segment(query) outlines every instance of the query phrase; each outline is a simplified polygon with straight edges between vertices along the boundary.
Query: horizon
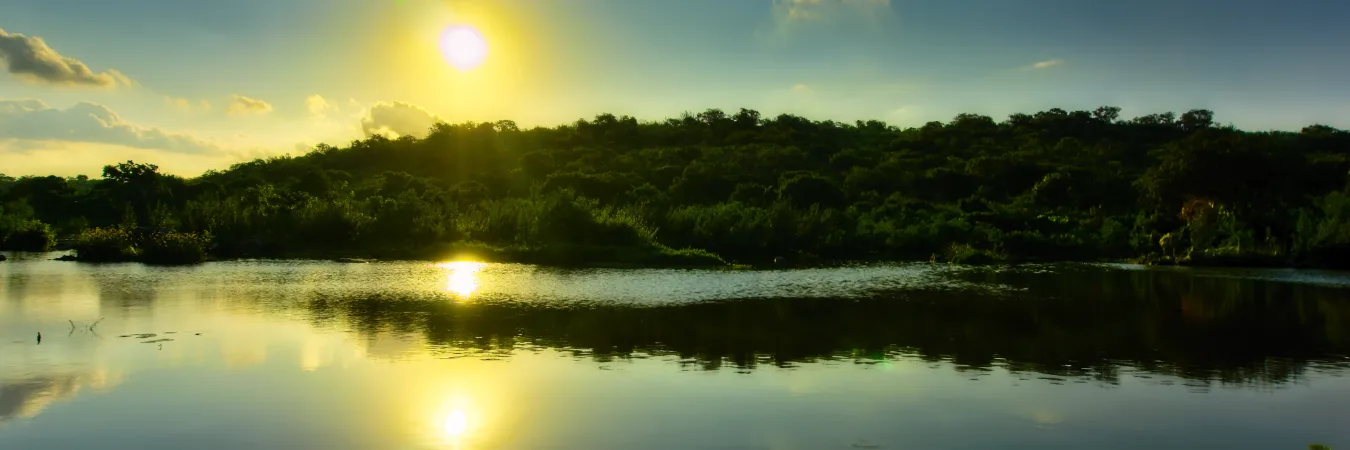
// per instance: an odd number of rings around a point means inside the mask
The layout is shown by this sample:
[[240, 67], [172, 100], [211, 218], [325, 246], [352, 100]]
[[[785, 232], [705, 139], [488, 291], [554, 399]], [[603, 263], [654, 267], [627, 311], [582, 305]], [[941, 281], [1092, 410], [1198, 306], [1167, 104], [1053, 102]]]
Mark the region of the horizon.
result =
[[[970, 112], [1000, 121], [1014, 113], [1121, 106], [1123, 119], [1168, 111], [1213, 110], [1218, 122], [1249, 131], [1296, 131], [1311, 124], [1350, 129], [1350, 88], [1336, 78], [1350, 67], [1343, 57], [1350, 32], [1335, 24], [1350, 6], [1304, 0], [1273, 10], [1255, 1], [1221, 2], [1198, 0], [1179, 5], [1153, 0], [1121, 5], [1082, 5], [1056, 0], [998, 3], [976, 0], [913, 3], [884, 0], [773, 0], [737, 2], [694, 1], [671, 4], [644, 2], [504, 0], [297, 1], [280, 4], [258, 0], [192, 7], [162, 0], [140, 0], [112, 5], [84, 0], [55, 0], [0, 7], [0, 56], [7, 70], [0, 78], [0, 149], [7, 176], [96, 174], [102, 165], [130, 159], [157, 163], [174, 174], [196, 174], [259, 158], [303, 153], [319, 144], [342, 146], [375, 133], [420, 134], [431, 124], [510, 120], [525, 128], [561, 126], [605, 112], [656, 121], [711, 109], [754, 109], [769, 117], [787, 113], [818, 121], [877, 120], [904, 129]], [[444, 33], [451, 28], [474, 30], [485, 46], [447, 49]]]

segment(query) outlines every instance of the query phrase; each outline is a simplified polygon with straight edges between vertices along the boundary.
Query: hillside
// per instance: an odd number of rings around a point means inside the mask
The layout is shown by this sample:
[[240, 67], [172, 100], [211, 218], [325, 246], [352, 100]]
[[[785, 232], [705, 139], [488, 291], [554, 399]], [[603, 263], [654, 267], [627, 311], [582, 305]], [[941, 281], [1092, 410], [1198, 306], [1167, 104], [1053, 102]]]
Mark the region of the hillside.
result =
[[1185, 263], [1345, 265], [1350, 241], [1350, 200], [1347, 196], [1350, 133], [1316, 124], [1297, 132], [1253, 132], [1218, 126], [1205, 109], [1120, 120], [1118, 107], [1090, 111], [1051, 110], [1002, 120], [964, 113], [947, 122], [902, 130], [874, 120], [849, 124], [784, 115], [768, 119], [746, 109], [730, 115], [716, 109], [655, 123], [606, 114], [562, 126], [522, 130], [510, 122], [435, 125], [426, 138], [373, 136], [344, 147], [319, 146], [308, 154], [253, 161], [188, 179], [162, 174], [153, 165], [127, 162], [106, 167], [100, 179], [25, 176], [0, 180], [1, 228], [7, 248], [44, 247], [46, 234], [76, 236], [93, 227], [149, 228], [209, 236], [208, 252], [216, 257], [343, 256], [438, 258], [474, 251], [506, 259], [548, 263], [704, 264], [716, 260], [756, 264], [782, 257], [794, 261], [928, 259], [934, 255], [960, 261], [1144, 259]]

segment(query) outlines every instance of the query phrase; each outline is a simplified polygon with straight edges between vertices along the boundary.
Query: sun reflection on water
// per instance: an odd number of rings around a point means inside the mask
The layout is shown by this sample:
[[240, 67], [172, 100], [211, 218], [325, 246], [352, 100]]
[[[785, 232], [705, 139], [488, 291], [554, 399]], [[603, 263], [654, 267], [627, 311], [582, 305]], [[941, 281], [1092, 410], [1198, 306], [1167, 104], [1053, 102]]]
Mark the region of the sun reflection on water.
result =
[[470, 398], [457, 396], [451, 400], [443, 404], [434, 420], [440, 434], [440, 442], [451, 448], [458, 448], [475, 447], [482, 442], [479, 430], [483, 425], [482, 412], [477, 409]]
[[447, 277], [446, 291], [456, 293], [460, 298], [465, 299], [469, 298], [479, 287], [476, 274], [487, 264], [477, 262], [459, 261], [455, 262], [447, 262], [438, 264], [437, 266], [449, 270]]
[[462, 410], [456, 409], [446, 416], [443, 426], [445, 434], [449, 437], [458, 437], [463, 436], [468, 429], [468, 421], [466, 415]]

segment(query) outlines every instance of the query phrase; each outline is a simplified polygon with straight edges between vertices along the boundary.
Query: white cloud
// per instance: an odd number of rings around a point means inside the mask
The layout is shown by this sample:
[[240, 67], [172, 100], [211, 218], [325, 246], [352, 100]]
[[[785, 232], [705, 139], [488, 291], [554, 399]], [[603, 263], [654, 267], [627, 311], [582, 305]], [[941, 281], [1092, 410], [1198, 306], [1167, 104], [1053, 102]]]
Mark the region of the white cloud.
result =
[[366, 135], [383, 134], [397, 136], [407, 135], [421, 137], [426, 135], [434, 124], [445, 121], [436, 115], [418, 106], [401, 102], [380, 102], [371, 107], [367, 114], [361, 120], [361, 128]]
[[321, 120], [326, 119], [329, 111], [338, 111], [339, 109], [337, 105], [331, 103], [326, 99], [319, 95], [311, 95], [306, 100], [306, 106], [311, 116], [317, 120]]
[[1059, 59], [1052, 59], [1050, 60], [1040, 61], [1023, 68], [1030, 70], [1046, 69], [1055, 67], [1060, 66], [1065, 62]]
[[87, 102], [81, 102], [66, 109], [53, 108], [38, 100], [32, 99], [8, 100], [0, 99], [0, 135], [7, 141], [20, 141], [7, 147], [25, 149], [26, 142], [51, 140], [111, 144], [137, 148], [196, 154], [215, 153], [221, 150], [217, 145], [187, 133], [170, 132], [129, 122], [105, 106]]
[[131, 86], [133, 82], [118, 71], [110, 69], [100, 73], [95, 73], [85, 64], [79, 60], [61, 55], [51, 48], [39, 37], [7, 32], [0, 28], [0, 57], [5, 60], [8, 72], [29, 82], [59, 85], [79, 85], [105, 87]]
[[33, 175], [43, 175], [72, 176], [81, 174], [97, 176], [103, 166], [129, 160], [151, 163], [159, 166], [162, 172], [183, 176], [197, 176], [208, 170], [226, 168], [231, 164], [245, 160], [236, 153], [202, 154], [170, 153], [158, 150], [150, 150], [110, 144], [61, 141], [21, 141], [0, 139], [0, 157], [4, 162], [4, 172], [10, 176]]
[[234, 101], [228, 106], [226, 112], [231, 115], [265, 114], [272, 111], [273, 108], [271, 104], [262, 100], [246, 97], [241, 95], [233, 94]]
[[844, 27], [854, 30], [861, 28], [874, 28], [893, 18], [894, 12], [890, 0], [772, 0], [772, 13], [777, 31], [781, 33], [790, 33], [797, 29], [822, 26], [831, 28]]
[[165, 104], [182, 111], [192, 111], [196, 110], [209, 111], [211, 108], [210, 102], [203, 100], [195, 103], [188, 99], [169, 96], [165, 96]]

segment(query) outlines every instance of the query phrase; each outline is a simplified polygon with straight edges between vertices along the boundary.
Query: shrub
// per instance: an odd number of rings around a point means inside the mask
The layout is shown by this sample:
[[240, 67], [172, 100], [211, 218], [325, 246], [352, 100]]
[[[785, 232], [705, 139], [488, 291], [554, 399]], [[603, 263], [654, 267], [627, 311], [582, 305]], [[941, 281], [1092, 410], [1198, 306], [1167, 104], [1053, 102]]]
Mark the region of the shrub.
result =
[[74, 248], [77, 258], [82, 261], [100, 262], [131, 261], [135, 260], [139, 253], [135, 245], [135, 240], [129, 231], [119, 228], [93, 228], [84, 231], [77, 236]]
[[1004, 256], [993, 252], [976, 248], [966, 244], [955, 244], [948, 248], [947, 255], [948, 261], [952, 264], [964, 264], [979, 265], [996, 263], [1005, 260]]
[[155, 264], [193, 264], [205, 261], [211, 238], [208, 234], [177, 232], [161, 232], [149, 234], [140, 240], [140, 247], [139, 261]]
[[52, 228], [47, 224], [34, 220], [22, 221], [6, 234], [0, 236], [0, 248], [12, 250], [41, 252], [51, 250], [56, 245], [56, 237]]
[[688, 248], [684, 249], [679, 249], [661, 248], [659, 252], [652, 262], [659, 263], [664, 265], [683, 266], [727, 266], [727, 262], [717, 255], [704, 250]]

